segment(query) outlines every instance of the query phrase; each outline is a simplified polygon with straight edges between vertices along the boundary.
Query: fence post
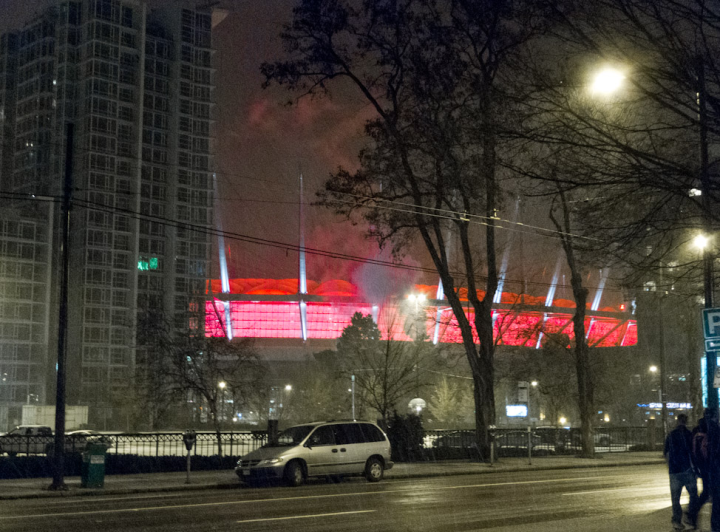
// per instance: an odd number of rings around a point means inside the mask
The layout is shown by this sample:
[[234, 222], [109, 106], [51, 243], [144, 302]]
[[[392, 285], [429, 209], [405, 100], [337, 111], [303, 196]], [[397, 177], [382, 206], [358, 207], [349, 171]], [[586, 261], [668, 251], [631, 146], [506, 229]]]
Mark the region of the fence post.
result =
[[159, 455], [159, 434], [156, 434], [156, 457], [160, 456]]
[[527, 430], [528, 438], [528, 465], [532, 465], [532, 431], [531, 426], [528, 426]]

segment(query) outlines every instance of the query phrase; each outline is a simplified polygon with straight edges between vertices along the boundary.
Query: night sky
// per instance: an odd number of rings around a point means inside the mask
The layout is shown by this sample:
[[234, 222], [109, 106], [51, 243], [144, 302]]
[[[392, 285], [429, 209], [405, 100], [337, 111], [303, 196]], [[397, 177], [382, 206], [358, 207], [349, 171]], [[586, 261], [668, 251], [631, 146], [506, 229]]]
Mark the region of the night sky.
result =
[[[282, 57], [282, 47], [278, 36], [284, 23], [290, 20], [294, 0], [224, 0], [221, 5], [229, 11], [227, 18], [214, 30], [214, 46], [216, 50], [217, 153], [216, 164], [221, 197], [220, 206], [225, 231], [294, 244], [298, 242], [298, 175], [301, 169], [305, 180], [305, 201], [310, 202], [321, 184], [339, 165], [353, 170], [357, 165], [357, 153], [363, 142], [362, 124], [373, 116], [372, 111], [360, 97], [345, 93], [340, 97], [301, 101], [295, 105], [287, 105], [295, 96], [279, 86], [263, 91], [260, 63]], [[307, 206], [306, 246], [369, 257], [378, 257], [377, 245], [363, 238], [361, 229], [353, 227], [318, 207]], [[228, 239], [230, 277], [257, 277], [284, 278], [297, 276], [297, 254]], [[357, 283], [382, 276], [391, 284], [416, 282], [436, 284], [435, 276], [420, 277], [405, 271], [361, 266], [356, 263], [308, 255], [308, 278], [319, 281], [338, 278]], [[522, 247], [514, 243], [508, 278], [515, 279], [527, 276], [540, 283], [548, 283], [554, 270], [558, 248], [556, 239], [525, 234]], [[43, 6], [52, 3], [46, 0], [0, 0], [3, 16], [0, 22], [0, 31], [19, 27]], [[406, 259], [406, 263], [430, 266], [425, 250], [418, 246], [418, 251]], [[547, 288], [530, 284], [529, 293], [543, 294]], [[512, 218], [513, 205], [508, 205], [501, 217]], [[173, 0], [153, 0], [150, 5], [165, 4]], [[533, 215], [527, 210], [523, 215], [525, 223]], [[500, 234], [501, 244], [511, 235]], [[505, 286], [514, 292], [519, 286]], [[520, 248], [526, 260], [520, 260]]]

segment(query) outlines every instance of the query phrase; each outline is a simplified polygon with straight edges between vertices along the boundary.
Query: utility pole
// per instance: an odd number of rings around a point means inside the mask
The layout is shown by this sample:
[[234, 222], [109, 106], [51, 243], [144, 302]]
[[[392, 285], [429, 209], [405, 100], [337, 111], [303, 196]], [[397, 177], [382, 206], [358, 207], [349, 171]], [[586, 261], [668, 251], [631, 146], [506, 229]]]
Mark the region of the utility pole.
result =
[[54, 453], [54, 464], [53, 481], [49, 488], [51, 490], [68, 490], [64, 480], [65, 420], [65, 389], [66, 375], [65, 371], [67, 334], [69, 259], [69, 238], [72, 191], [73, 157], [74, 125], [69, 122], [66, 126], [66, 137], [64, 189], [62, 205], [62, 239], [61, 262], [61, 290], [60, 294], [57, 357], [57, 372]]
[[[700, 136], [700, 151], [701, 165], [700, 172], [701, 194], [703, 214], [703, 230], [706, 237], [710, 239], [712, 232], [712, 220], [710, 214], [711, 205], [710, 190], [707, 117], [706, 104], [707, 99], [705, 81], [704, 62], [702, 57], [697, 57], [697, 77], [698, 89], [697, 96]], [[703, 268], [705, 309], [713, 308], [713, 286], [714, 282], [713, 263], [714, 257], [712, 251], [706, 248], [710, 246], [711, 239], [703, 250]], [[716, 353], [712, 351], [706, 351], [706, 378], [708, 394], [707, 408], [717, 411], [719, 405], [717, 389], [713, 387], [715, 370], [717, 365]]]

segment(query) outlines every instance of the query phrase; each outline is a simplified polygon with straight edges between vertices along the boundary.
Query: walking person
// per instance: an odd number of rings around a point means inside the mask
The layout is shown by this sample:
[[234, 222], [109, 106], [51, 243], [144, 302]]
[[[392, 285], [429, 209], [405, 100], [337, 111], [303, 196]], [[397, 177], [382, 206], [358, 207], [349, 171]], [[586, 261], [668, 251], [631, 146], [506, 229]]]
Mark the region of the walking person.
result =
[[696, 476], [701, 478], [703, 489], [698, 498], [695, 506], [689, 507], [686, 516], [686, 523], [693, 529], [697, 529], [697, 523], [698, 515], [705, 503], [709, 500], [711, 492], [710, 483], [710, 470], [709, 454], [710, 452], [708, 430], [708, 424], [713, 423], [717, 424], [713, 410], [706, 408], [698, 424], [692, 431], [692, 460], [693, 466]]
[[[684, 486], [690, 497], [689, 509], [695, 510], [698, 500], [697, 485], [691, 457], [692, 451], [692, 433], [687, 428], [688, 416], [680, 413], [677, 417], [677, 426], [667, 436], [664, 446], [664, 456], [668, 464], [672, 507], [672, 525], [677, 530], [683, 530], [682, 517], [682, 508], [680, 502], [680, 497]], [[713, 497], [713, 506], [716, 504]], [[713, 520], [716, 517], [713, 511]]]
[[720, 425], [718, 425], [718, 413], [717, 409], [708, 409], [707, 422], [707, 445], [708, 451], [707, 468], [709, 477], [710, 491], [710, 496], [712, 501], [711, 528], [712, 532], [720, 532]]

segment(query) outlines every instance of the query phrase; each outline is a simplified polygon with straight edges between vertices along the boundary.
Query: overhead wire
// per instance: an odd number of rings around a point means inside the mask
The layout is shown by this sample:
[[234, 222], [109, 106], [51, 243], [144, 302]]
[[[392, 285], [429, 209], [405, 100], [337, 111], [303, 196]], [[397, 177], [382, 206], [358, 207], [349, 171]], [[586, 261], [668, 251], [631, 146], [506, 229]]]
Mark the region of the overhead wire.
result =
[[[205, 226], [168, 218], [163, 216], [139, 213], [130, 209], [124, 209], [78, 198], [73, 198], [72, 203], [89, 209], [114, 214], [122, 214], [134, 219], [150, 221], [177, 228], [181, 228], [213, 236], [221, 235], [227, 239], [274, 248], [297, 252], [301, 250], [300, 245], [252, 236], [225, 230], [220, 231], [212, 226]], [[435, 275], [439, 274], [436, 269], [399, 263], [380, 259], [376, 259], [335, 252], [318, 248], [304, 247], [305, 252], [312, 255], [409, 271]], [[35, 201], [42, 199], [48, 201], [61, 202], [61, 197], [48, 195], [43, 196], [26, 193], [0, 192], [0, 198], [19, 200]], [[527, 281], [526, 285], [547, 288], [553, 284], [536, 281]], [[506, 279], [507, 284], [522, 284], [526, 281]], [[622, 292], [622, 290], [605, 287], [605, 292]], [[463, 276], [464, 272], [456, 271], [450, 271], [452, 276]], [[481, 282], [488, 279], [484, 276], [475, 276], [475, 280]], [[589, 286], [588, 289], [597, 289], [597, 286]]]

